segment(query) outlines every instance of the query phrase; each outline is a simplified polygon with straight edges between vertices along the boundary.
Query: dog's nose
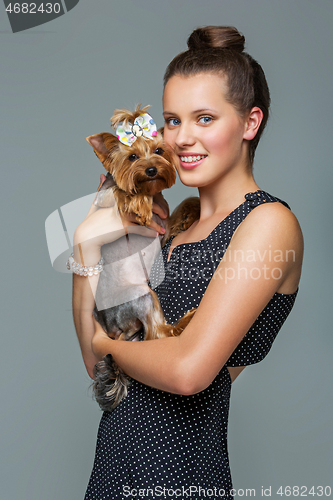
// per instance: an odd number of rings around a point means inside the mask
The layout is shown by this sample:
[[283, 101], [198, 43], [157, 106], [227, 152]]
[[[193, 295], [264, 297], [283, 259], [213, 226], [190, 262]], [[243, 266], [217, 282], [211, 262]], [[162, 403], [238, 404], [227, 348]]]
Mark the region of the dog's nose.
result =
[[145, 170], [146, 175], [148, 175], [150, 177], [155, 177], [157, 173], [157, 168], [155, 167], [150, 167]]

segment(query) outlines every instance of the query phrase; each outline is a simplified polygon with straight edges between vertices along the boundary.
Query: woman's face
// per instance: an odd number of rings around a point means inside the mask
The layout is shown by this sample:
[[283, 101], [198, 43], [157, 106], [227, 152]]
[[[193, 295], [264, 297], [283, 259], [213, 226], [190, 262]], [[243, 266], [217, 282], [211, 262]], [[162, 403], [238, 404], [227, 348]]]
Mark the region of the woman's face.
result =
[[179, 158], [178, 173], [182, 182], [187, 186], [198, 187], [210, 185], [231, 172], [235, 173], [238, 168], [242, 168], [247, 160], [247, 152], [243, 138], [246, 127], [245, 121], [236, 111], [233, 105], [225, 100], [223, 90], [225, 86], [224, 79], [219, 75], [208, 73], [203, 73], [187, 77], [173, 76], [166, 85], [163, 98], [164, 116], [165, 120], [164, 135], [165, 142], [172, 147]]

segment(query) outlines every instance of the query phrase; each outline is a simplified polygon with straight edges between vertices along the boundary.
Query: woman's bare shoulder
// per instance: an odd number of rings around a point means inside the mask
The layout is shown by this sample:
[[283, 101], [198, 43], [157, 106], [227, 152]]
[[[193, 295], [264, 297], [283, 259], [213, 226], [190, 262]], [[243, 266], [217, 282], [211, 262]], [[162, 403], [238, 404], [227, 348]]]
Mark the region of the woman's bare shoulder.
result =
[[292, 211], [280, 202], [275, 202], [273, 203], [264, 203], [256, 207], [252, 210], [238, 227], [234, 234], [239, 233], [244, 233], [244, 236], [250, 230], [264, 235], [266, 232], [285, 237], [283, 239], [296, 242], [297, 240], [303, 242], [302, 232], [298, 220]]
[[304, 247], [303, 236], [300, 225], [294, 213], [280, 202], [268, 203], [257, 206], [244, 220], [238, 227], [233, 236], [229, 248], [232, 249], [241, 249], [249, 255], [251, 252], [255, 254], [257, 259], [261, 260], [261, 256], [265, 255], [269, 259], [269, 263], [278, 266], [284, 266], [284, 279], [277, 291], [280, 293], [293, 293], [297, 287], [300, 279], [302, 266]]

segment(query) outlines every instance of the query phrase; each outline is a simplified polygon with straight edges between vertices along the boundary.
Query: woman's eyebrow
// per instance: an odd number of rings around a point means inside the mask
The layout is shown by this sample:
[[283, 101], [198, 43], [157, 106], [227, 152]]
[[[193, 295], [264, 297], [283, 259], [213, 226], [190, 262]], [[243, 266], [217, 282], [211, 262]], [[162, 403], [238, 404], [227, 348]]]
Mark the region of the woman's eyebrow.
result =
[[[190, 113], [193, 115], [194, 115], [205, 112], [211, 112], [216, 113], [217, 111], [211, 108], [204, 108], [200, 109], [194, 110]], [[178, 113], [172, 113], [168, 111], [164, 111], [163, 114], [163, 116], [175, 115]]]
[[216, 114], [216, 110], [215, 110], [211, 108], [204, 108], [202, 109], [198, 109], [193, 111], [192, 114], [196, 114], [204, 112], [215, 112]]

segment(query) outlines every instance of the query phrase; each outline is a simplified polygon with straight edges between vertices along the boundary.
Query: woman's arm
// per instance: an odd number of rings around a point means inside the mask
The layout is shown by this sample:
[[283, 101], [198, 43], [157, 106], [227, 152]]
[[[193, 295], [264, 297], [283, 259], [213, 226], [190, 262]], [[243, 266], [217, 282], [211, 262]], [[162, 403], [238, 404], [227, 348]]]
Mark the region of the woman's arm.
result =
[[[112, 242], [122, 236], [127, 232], [139, 233], [151, 237], [153, 228], [154, 237], [157, 231], [163, 234], [162, 228], [152, 220], [150, 229], [137, 225], [135, 216], [129, 215], [127, 219], [120, 218], [116, 207], [99, 209], [93, 204], [87, 216], [77, 229], [74, 236], [74, 260], [86, 266], [95, 266], [100, 259], [100, 247], [104, 244]], [[94, 365], [99, 361], [93, 352], [91, 343], [95, 332], [92, 312], [95, 304], [94, 296], [99, 276], [84, 277], [73, 274], [73, 291], [72, 302], [74, 323], [78, 338], [84, 363], [89, 376], [94, 379], [93, 371]], [[161, 193], [154, 196], [153, 211], [163, 219], [168, 216], [168, 205]]]
[[[109, 339], [96, 322], [96, 332], [92, 344], [95, 355], [100, 359], [109, 352], [124, 371], [133, 378], [147, 385], [173, 393], [188, 395], [197, 393], [208, 387], [274, 294], [284, 286], [290, 290], [283, 293], [292, 293], [296, 290], [300, 276], [303, 250], [302, 234], [296, 218], [283, 204], [275, 203], [260, 206], [251, 212], [237, 229], [223, 258], [216, 271], [192, 320], [180, 336], [143, 342], [119, 342]], [[294, 257], [276, 262], [272, 256], [278, 255], [287, 256], [286, 252], [292, 250]]]
[[94, 297], [88, 279], [84, 277], [73, 274], [73, 288], [72, 303], [74, 324], [81, 350], [83, 360], [87, 371], [90, 378], [94, 379], [93, 371], [94, 365], [98, 362], [98, 358], [93, 354], [91, 347], [91, 342], [94, 335], [94, 323], [92, 313], [94, 306]]

